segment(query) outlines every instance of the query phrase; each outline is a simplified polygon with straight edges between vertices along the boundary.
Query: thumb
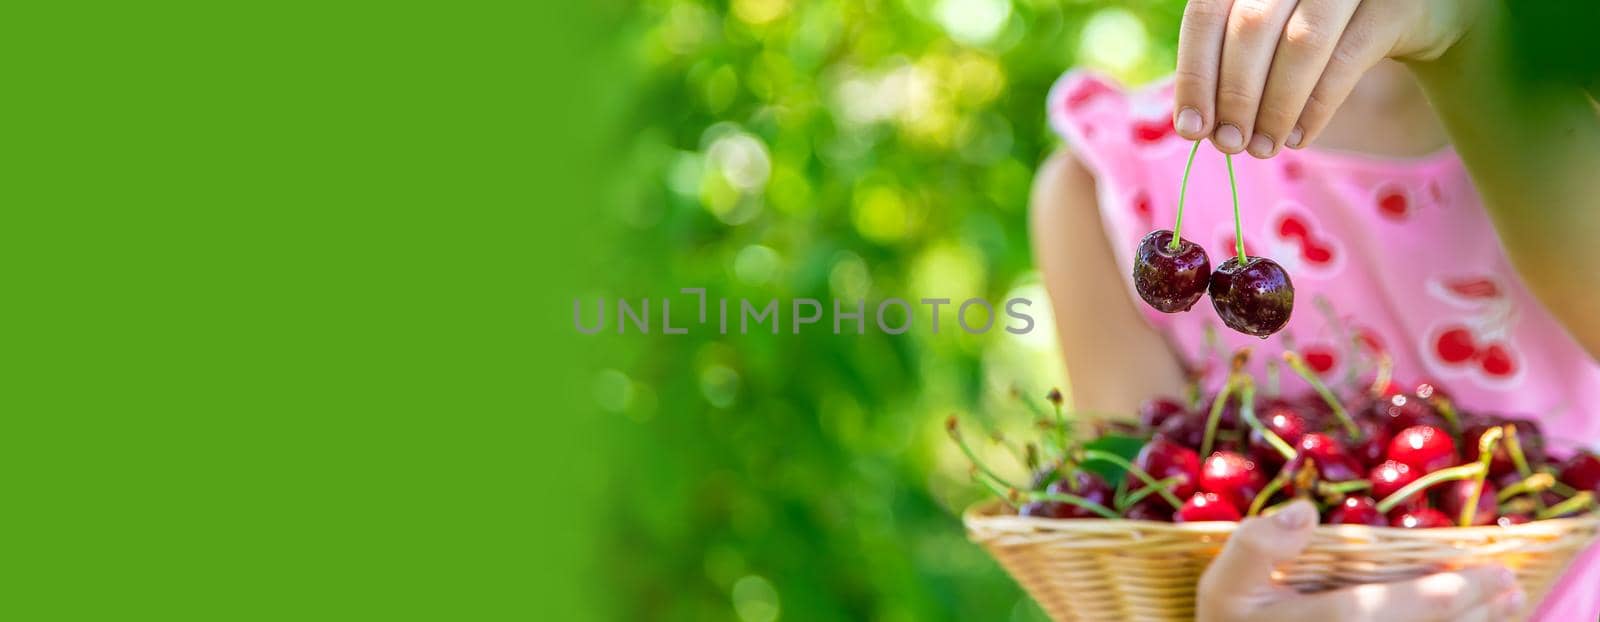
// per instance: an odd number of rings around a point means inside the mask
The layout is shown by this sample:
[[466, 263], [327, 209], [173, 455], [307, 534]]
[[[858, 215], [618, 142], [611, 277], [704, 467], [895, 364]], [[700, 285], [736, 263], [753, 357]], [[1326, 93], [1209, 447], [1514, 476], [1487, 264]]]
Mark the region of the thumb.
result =
[[1206, 589], [1216, 593], [1242, 594], [1270, 584], [1272, 571], [1275, 564], [1293, 559], [1307, 547], [1318, 522], [1317, 510], [1309, 501], [1299, 500], [1270, 516], [1254, 518], [1242, 522], [1229, 539], [1223, 549], [1207, 569], [1203, 580]]

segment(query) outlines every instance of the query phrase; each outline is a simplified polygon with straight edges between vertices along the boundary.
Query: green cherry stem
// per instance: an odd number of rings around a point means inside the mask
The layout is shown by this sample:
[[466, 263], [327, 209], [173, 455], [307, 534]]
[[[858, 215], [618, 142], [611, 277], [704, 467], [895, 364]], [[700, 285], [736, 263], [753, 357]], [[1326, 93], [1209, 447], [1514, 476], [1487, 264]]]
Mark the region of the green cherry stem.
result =
[[1166, 487], [1162, 487], [1159, 482], [1147, 472], [1118, 455], [1100, 450], [1089, 449], [1084, 451], [1085, 460], [1096, 460], [1108, 462], [1121, 468], [1138, 478], [1149, 487], [1156, 488], [1158, 493], [1175, 509], [1182, 509], [1183, 503]]
[[1015, 489], [1006, 490], [988, 479], [981, 476], [974, 467], [972, 474], [972, 478], [986, 488], [993, 494], [1009, 507], [1016, 511], [1019, 505], [1015, 500], [1016, 493]]
[[1481, 463], [1475, 462], [1433, 472], [1416, 480], [1378, 502], [1376, 508], [1379, 513], [1386, 514], [1395, 507], [1421, 491], [1443, 482], [1473, 478], [1478, 477], [1485, 469]]
[[1508, 486], [1497, 494], [1497, 502], [1503, 504], [1518, 496], [1542, 492], [1550, 488], [1554, 482], [1554, 477], [1547, 473], [1537, 473]]
[[1298, 353], [1291, 351], [1287, 351], [1281, 356], [1294, 372], [1308, 383], [1329, 406], [1351, 438], [1359, 441], [1362, 437], [1360, 430], [1352, 418], [1329, 388], [1318, 378]]
[[1270, 429], [1260, 422], [1256, 415], [1255, 408], [1255, 390], [1254, 383], [1249, 381], [1247, 376], [1240, 389], [1241, 397], [1240, 417], [1250, 428], [1258, 433], [1277, 451], [1287, 460], [1293, 459], [1297, 453], [1292, 446]]
[[1154, 487], [1147, 487], [1125, 494], [1122, 499], [1117, 505], [1119, 510], [1124, 510], [1141, 501], [1160, 490], [1169, 490], [1178, 483], [1181, 477], [1177, 476], [1164, 478], [1155, 482], [1160, 486]]
[[993, 471], [982, 461], [978, 457], [960, 432], [957, 416], [951, 415], [947, 420], [946, 426], [948, 433], [975, 467], [990, 478], [996, 483], [1007, 488], [1021, 488], [1013, 484]]
[[1233, 392], [1239, 384], [1238, 376], [1231, 376], [1217, 394], [1209, 410], [1200, 453], [1201, 456], [1210, 456], [1221, 414]]
[[1501, 427], [1495, 427], [1487, 430], [1481, 435], [1478, 441], [1479, 455], [1478, 465], [1481, 467], [1473, 479], [1473, 485], [1467, 501], [1460, 512], [1458, 524], [1463, 527], [1471, 526], [1477, 513], [1478, 505], [1493, 456], [1495, 446], [1505, 434]]
[[1230, 154], [1224, 154], [1227, 167], [1232, 198], [1236, 235], [1236, 244], [1238, 257], [1242, 266], [1247, 260], [1242, 233], [1242, 223], [1240, 215], [1237, 186]]
[[1070, 445], [1067, 419], [1063, 413], [1063, 405], [1064, 399], [1059, 389], [1052, 388], [1045, 398], [1053, 405], [1055, 419], [1056, 433], [1063, 456], [1068, 455]]
[[1195, 141], [1188, 157], [1180, 187], [1180, 195], [1177, 207], [1177, 212], [1172, 239], [1169, 243], [1169, 250], [1174, 251], [1178, 250], [1185, 203], [1187, 184], [1195, 157], [1200, 145], [1200, 141]]
[[1319, 482], [1317, 485], [1317, 491], [1324, 496], [1338, 496], [1347, 495], [1350, 493], [1371, 489], [1371, 481], [1358, 479], [1340, 482]]
[[1535, 517], [1540, 520], [1558, 517], [1586, 508], [1594, 504], [1594, 498], [1592, 492], [1584, 491], [1564, 501], [1539, 512]]

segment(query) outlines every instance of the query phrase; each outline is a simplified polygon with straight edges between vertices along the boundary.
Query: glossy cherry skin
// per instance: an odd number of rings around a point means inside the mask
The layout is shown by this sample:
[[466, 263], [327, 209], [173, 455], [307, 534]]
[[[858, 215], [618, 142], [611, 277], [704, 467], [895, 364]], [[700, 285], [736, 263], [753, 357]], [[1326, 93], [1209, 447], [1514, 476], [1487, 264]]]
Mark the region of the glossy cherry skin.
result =
[[1600, 496], [1600, 458], [1591, 453], [1580, 453], [1562, 463], [1559, 476], [1560, 481], [1579, 491], [1590, 491]]
[[[1545, 463], [1546, 457], [1542, 433], [1536, 423], [1525, 419], [1496, 419], [1489, 422], [1473, 424], [1465, 428], [1463, 436], [1465, 443], [1464, 452], [1466, 460], [1470, 462], [1478, 459], [1478, 447], [1476, 442], [1487, 429], [1508, 424], [1515, 425], [1517, 440], [1530, 467]], [[1506, 441], [1503, 440], [1495, 446], [1490, 465], [1490, 476], [1498, 477], [1516, 472], [1515, 462], [1511, 457]]]
[[1525, 514], [1510, 514], [1499, 517], [1495, 522], [1502, 527], [1507, 527], [1515, 525], [1524, 524], [1532, 521], [1532, 517]]
[[1023, 504], [1018, 510], [1018, 514], [1025, 517], [1048, 518], [1057, 518], [1064, 513], [1060, 506], [1066, 505], [1061, 503], [1052, 501], [1032, 501]]
[[1338, 482], [1360, 479], [1360, 466], [1348, 453], [1342, 443], [1330, 436], [1320, 433], [1310, 433], [1303, 436], [1297, 448], [1301, 456], [1307, 457], [1314, 461], [1318, 474], [1323, 481]]
[[1361, 431], [1362, 435], [1359, 440], [1351, 440], [1348, 444], [1350, 453], [1363, 467], [1369, 467], [1381, 463], [1386, 460], [1387, 447], [1393, 439], [1390, 432], [1381, 422], [1368, 418], [1356, 419], [1357, 428]]
[[1175, 512], [1167, 502], [1158, 496], [1153, 495], [1127, 509], [1124, 514], [1125, 518], [1132, 520], [1143, 520], [1161, 522], [1173, 522], [1175, 518]]
[[1249, 257], [1247, 262], [1241, 264], [1237, 256], [1223, 262], [1211, 277], [1209, 292], [1215, 310], [1225, 325], [1239, 332], [1264, 338], [1282, 329], [1288, 322], [1292, 312], [1294, 300], [1294, 289], [1287, 272], [1277, 263], [1265, 258]]
[[1174, 516], [1174, 522], [1238, 521], [1242, 519], [1242, 514], [1235, 505], [1216, 494], [1202, 491], [1191, 496]]
[[[1444, 483], [1439, 495], [1439, 509], [1454, 522], [1458, 520], [1476, 486], [1476, 482], [1469, 480], [1458, 480]], [[1479, 497], [1472, 525], [1481, 526], [1494, 524], [1499, 515], [1496, 500], [1498, 490], [1493, 483], [1485, 481], [1483, 487], [1483, 491]]]
[[1140, 407], [1138, 416], [1140, 422], [1145, 428], [1153, 430], [1157, 428], [1170, 418], [1186, 414], [1187, 409], [1183, 403], [1167, 398], [1154, 398], [1144, 402]]
[[1206, 415], [1199, 412], [1190, 412], [1167, 418], [1154, 432], [1153, 437], [1166, 440], [1179, 445], [1198, 449], [1203, 444], [1206, 422]]
[[1455, 526], [1450, 518], [1437, 510], [1430, 508], [1419, 508], [1399, 514], [1391, 520], [1390, 525], [1394, 527], [1405, 528], [1445, 528]]
[[1407, 428], [1395, 435], [1388, 448], [1386, 458], [1392, 460], [1404, 463], [1420, 471], [1424, 474], [1457, 464], [1459, 459], [1455, 443], [1448, 433], [1437, 427], [1424, 425]]
[[[1113, 506], [1113, 490], [1099, 475], [1086, 471], [1079, 470], [1070, 480], [1058, 479], [1047, 487], [1046, 492], [1054, 494], [1068, 494], [1075, 495], [1109, 508]], [[1100, 516], [1082, 507], [1068, 503], [1061, 502], [1058, 518], [1095, 518]]]
[[1254, 461], [1238, 453], [1226, 451], [1217, 451], [1204, 461], [1200, 474], [1199, 485], [1201, 491], [1214, 494], [1231, 504], [1237, 510], [1241, 512], [1248, 510], [1252, 502], [1265, 486], [1267, 482], [1266, 477]]
[[[1285, 405], [1276, 405], [1257, 416], [1263, 426], [1274, 433], [1292, 447], [1298, 444], [1308, 430], [1307, 421], [1294, 409]], [[1248, 443], [1252, 456], [1273, 466], [1282, 465], [1286, 460], [1282, 454], [1267, 441], [1264, 435], [1252, 427], [1248, 436]]]
[[1381, 500], [1390, 496], [1402, 488], [1418, 479], [1422, 474], [1406, 464], [1390, 460], [1372, 468], [1367, 476], [1372, 485], [1371, 493], [1374, 498]]
[[[1199, 480], [1200, 464], [1199, 456], [1194, 450], [1162, 438], [1154, 438], [1140, 450], [1134, 461], [1135, 466], [1145, 470], [1155, 481], [1177, 476], [1178, 480], [1170, 491], [1180, 499], [1188, 498], [1196, 492]], [[1146, 487], [1143, 482], [1135, 478], [1130, 485], [1130, 490], [1138, 490]]]
[[1347, 496], [1341, 503], [1328, 512], [1326, 524], [1342, 524], [1376, 526], [1389, 526], [1389, 521], [1376, 510], [1376, 503], [1371, 497], [1361, 496]]
[[1189, 310], [1206, 292], [1212, 273], [1209, 260], [1204, 249], [1191, 241], [1180, 238], [1176, 249], [1171, 248], [1174, 233], [1169, 230], [1156, 230], [1146, 235], [1137, 246], [1132, 274], [1136, 290], [1142, 299], [1153, 308], [1166, 313], [1175, 313]]
[[1382, 422], [1391, 436], [1407, 428], [1419, 425], [1444, 426], [1443, 418], [1428, 404], [1423, 400], [1411, 395], [1401, 393], [1374, 400], [1367, 405], [1362, 414]]

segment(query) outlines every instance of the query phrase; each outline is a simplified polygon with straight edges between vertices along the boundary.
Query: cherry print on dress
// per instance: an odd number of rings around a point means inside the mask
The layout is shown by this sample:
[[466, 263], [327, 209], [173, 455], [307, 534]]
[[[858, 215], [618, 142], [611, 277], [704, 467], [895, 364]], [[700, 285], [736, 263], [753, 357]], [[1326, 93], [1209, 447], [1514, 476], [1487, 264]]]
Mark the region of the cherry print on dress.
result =
[[1515, 322], [1515, 310], [1501, 283], [1493, 276], [1469, 275], [1428, 279], [1426, 288], [1430, 295], [1451, 305], [1469, 312], [1467, 316], [1444, 321], [1429, 331], [1425, 352], [1441, 375], [1465, 375], [1491, 385], [1514, 385], [1521, 379], [1522, 359], [1511, 342], [1510, 331]]
[[1296, 274], [1303, 273], [1321, 278], [1331, 278], [1342, 270], [1344, 251], [1337, 239], [1333, 237], [1309, 211], [1293, 201], [1283, 201], [1270, 216], [1269, 235], [1267, 252], [1274, 257], [1288, 270]]
[[1308, 366], [1320, 376], [1329, 376], [1338, 365], [1339, 352], [1332, 347], [1325, 344], [1308, 344], [1301, 349], [1301, 353]]
[[1152, 226], [1153, 218], [1153, 208], [1152, 201], [1148, 192], [1144, 190], [1137, 190], [1131, 202], [1131, 206], [1134, 213], [1139, 220], [1148, 228]]
[[1286, 158], [1282, 167], [1282, 172], [1286, 180], [1293, 182], [1299, 181], [1303, 176], [1303, 165], [1296, 159], [1292, 159]]
[[1408, 220], [1414, 211], [1415, 204], [1405, 187], [1394, 183], [1382, 184], [1375, 195], [1374, 201], [1379, 213], [1390, 220], [1401, 221]]
[[1312, 231], [1312, 225], [1297, 214], [1287, 213], [1279, 217], [1276, 232], [1281, 240], [1295, 243], [1299, 249], [1301, 259], [1312, 265], [1323, 266], [1331, 264], [1334, 259], [1334, 250], [1331, 244], [1318, 238]]
[[1070, 112], [1078, 111], [1093, 100], [1101, 96], [1114, 94], [1115, 90], [1109, 85], [1099, 80], [1088, 77], [1081, 77], [1072, 84], [1067, 95], [1064, 99], [1063, 104], [1065, 109]]

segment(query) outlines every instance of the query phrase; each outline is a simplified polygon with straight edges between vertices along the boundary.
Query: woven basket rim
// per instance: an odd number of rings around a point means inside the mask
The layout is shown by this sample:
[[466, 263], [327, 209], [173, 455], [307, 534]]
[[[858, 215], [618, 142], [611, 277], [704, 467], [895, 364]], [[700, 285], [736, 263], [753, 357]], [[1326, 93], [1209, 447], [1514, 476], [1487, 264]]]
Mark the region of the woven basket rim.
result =
[[[970, 534], [975, 531], [1025, 533], [1104, 532], [1115, 526], [1150, 534], [1176, 534], [1209, 535], [1230, 534], [1240, 523], [1231, 521], [1175, 523], [1130, 519], [1108, 519], [1102, 518], [1062, 519], [1026, 517], [998, 512], [1002, 502], [992, 499], [972, 504], [962, 514], [963, 523]], [[1357, 525], [1318, 525], [1317, 532], [1344, 535], [1369, 534], [1391, 540], [1398, 538], [1412, 538], [1418, 540], [1447, 540], [1487, 535], [1510, 536], [1565, 532], [1600, 525], [1600, 508], [1586, 514], [1574, 517], [1538, 520], [1516, 525], [1414, 529]]]

